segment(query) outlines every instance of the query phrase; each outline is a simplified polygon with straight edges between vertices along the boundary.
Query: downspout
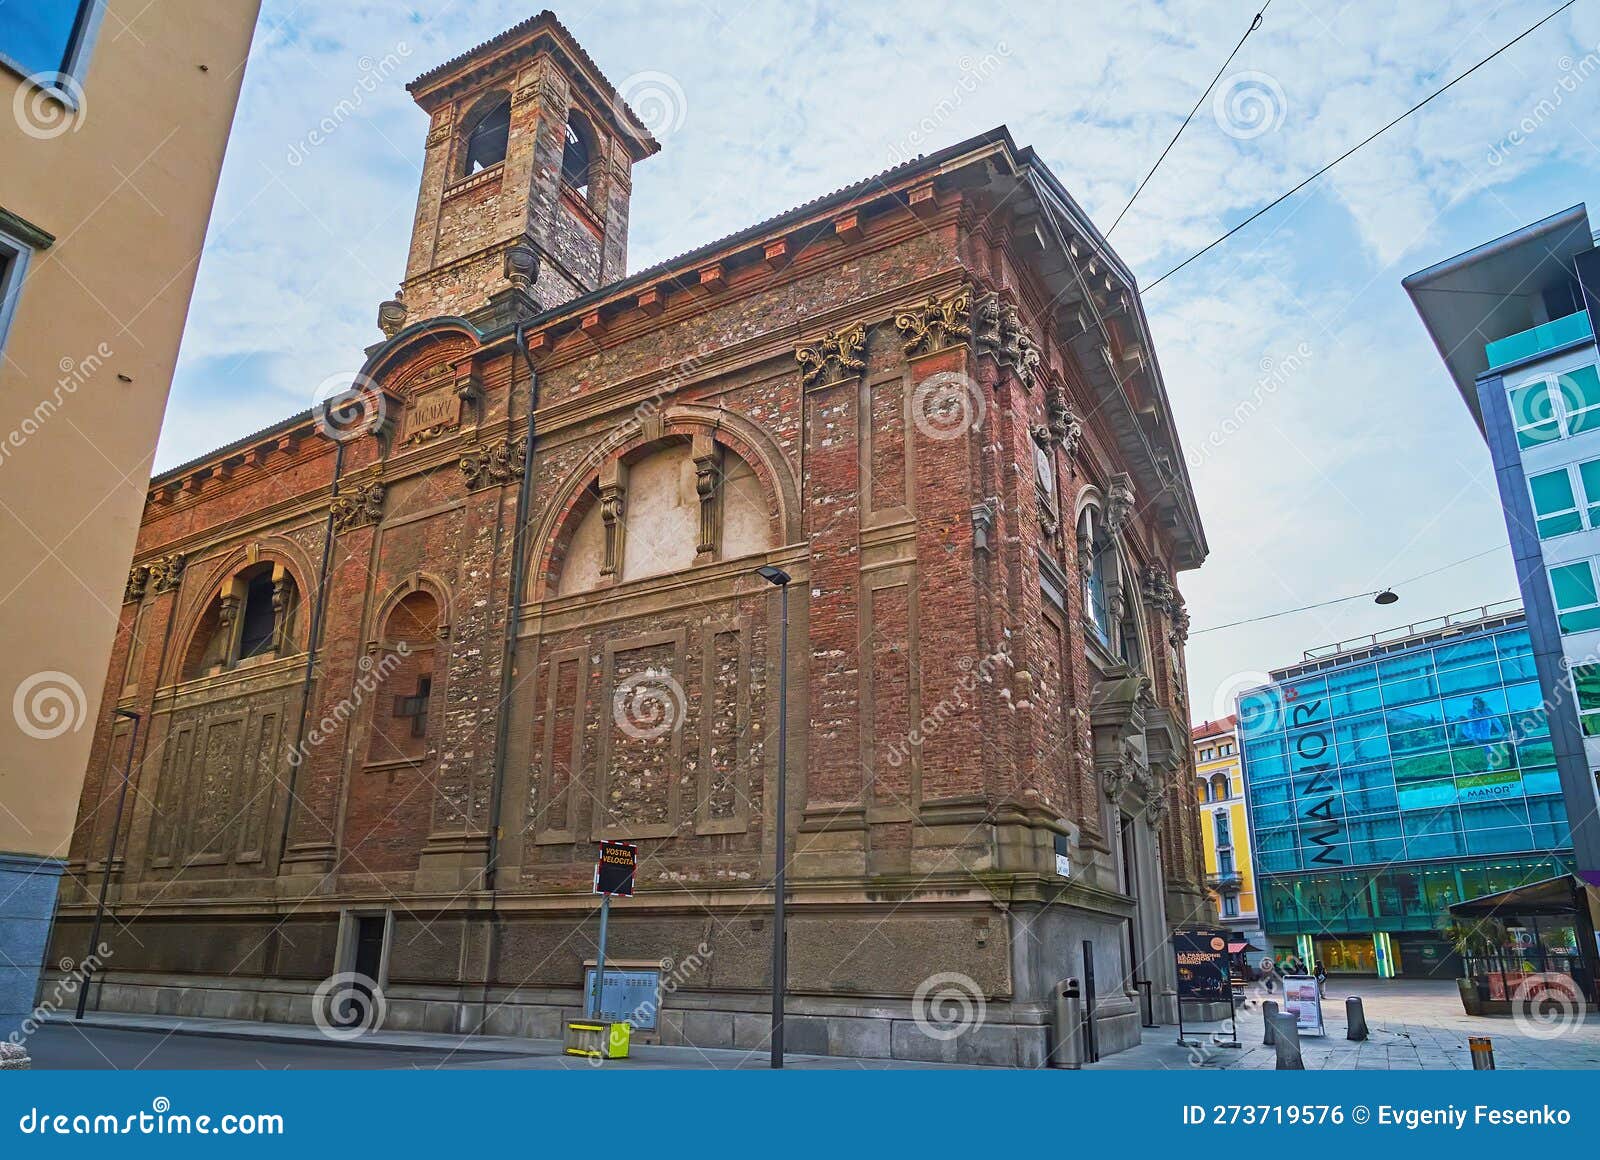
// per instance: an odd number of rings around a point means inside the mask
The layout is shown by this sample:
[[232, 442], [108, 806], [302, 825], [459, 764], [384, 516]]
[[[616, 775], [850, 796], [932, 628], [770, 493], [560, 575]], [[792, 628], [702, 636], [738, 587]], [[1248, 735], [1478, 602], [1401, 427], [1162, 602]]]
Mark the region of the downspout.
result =
[[308, 632], [307, 653], [293, 754], [299, 759], [291, 761], [284, 815], [275, 874], [280, 873], [286, 850], [293, 818], [299, 769], [304, 760], [304, 739], [315, 666], [326, 607], [329, 571], [335, 535], [335, 508], [344, 461], [345, 445], [344, 440], [335, 440], [336, 455], [330, 491], [330, 501], [325, 527], [325, 538], [317, 582], [317, 591]]
[[[499, 855], [501, 847], [501, 824], [510, 722], [509, 702], [514, 688], [513, 664], [518, 626], [518, 613], [525, 584], [528, 511], [532, 488], [532, 470], [535, 434], [533, 415], [537, 399], [537, 373], [526, 351], [524, 323], [518, 322], [515, 329], [515, 345], [529, 371], [523, 465], [512, 534], [512, 555], [505, 621], [494, 761], [491, 784], [489, 849], [485, 873], [485, 885], [490, 893], [491, 914], [494, 910]], [[516, 358], [513, 354], [510, 391], [514, 395]]]
[[[498, 977], [501, 943], [497, 903], [498, 862], [501, 848], [502, 805], [509, 736], [509, 701], [513, 691], [512, 669], [525, 571], [527, 509], [531, 494], [534, 429], [533, 415], [537, 397], [537, 373], [526, 353], [524, 323], [516, 323], [514, 342], [529, 371], [523, 470], [512, 532], [512, 559], [508, 586], [491, 788], [489, 844], [484, 879], [489, 896], [489, 930], [483, 993], [484, 1021], [489, 1014], [489, 988]], [[513, 353], [508, 394], [514, 398], [516, 357]]]

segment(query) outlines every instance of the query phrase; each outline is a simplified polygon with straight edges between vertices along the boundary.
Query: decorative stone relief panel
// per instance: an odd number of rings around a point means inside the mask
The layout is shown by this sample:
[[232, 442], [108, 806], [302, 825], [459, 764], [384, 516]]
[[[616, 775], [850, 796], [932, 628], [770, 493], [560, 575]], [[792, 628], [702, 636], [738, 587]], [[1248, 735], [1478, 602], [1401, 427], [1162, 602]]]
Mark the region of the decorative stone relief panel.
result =
[[682, 629], [608, 641], [603, 651], [603, 694], [599, 705], [603, 712], [597, 766], [594, 838], [642, 838], [670, 836], [677, 828], [683, 787], [683, 741], [688, 702], [684, 679], [685, 635]]

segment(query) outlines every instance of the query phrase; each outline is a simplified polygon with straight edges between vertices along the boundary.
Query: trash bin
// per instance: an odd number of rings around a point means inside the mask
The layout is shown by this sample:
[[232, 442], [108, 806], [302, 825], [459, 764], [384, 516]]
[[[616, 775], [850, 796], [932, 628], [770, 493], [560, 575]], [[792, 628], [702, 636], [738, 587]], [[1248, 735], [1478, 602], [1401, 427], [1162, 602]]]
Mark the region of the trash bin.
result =
[[598, 1059], [619, 1059], [628, 1057], [631, 1037], [631, 1024], [625, 1021], [617, 1022], [590, 1020], [568, 1022], [566, 1026], [564, 1054]]
[[1082, 1002], [1081, 987], [1078, 978], [1067, 978], [1053, 987], [1053, 1014], [1051, 1066], [1075, 1069], [1081, 1068], [1084, 1056], [1082, 1029]]

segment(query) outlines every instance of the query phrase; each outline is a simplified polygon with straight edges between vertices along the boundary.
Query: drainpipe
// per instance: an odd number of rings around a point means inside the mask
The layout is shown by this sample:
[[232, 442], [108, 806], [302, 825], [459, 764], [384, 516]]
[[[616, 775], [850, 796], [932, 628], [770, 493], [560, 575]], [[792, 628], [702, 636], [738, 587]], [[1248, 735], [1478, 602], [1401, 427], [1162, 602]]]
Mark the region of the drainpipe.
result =
[[335, 439], [336, 454], [330, 492], [330, 501], [325, 527], [325, 537], [317, 584], [317, 591], [308, 632], [307, 653], [293, 753], [300, 756], [300, 760], [291, 762], [275, 875], [280, 872], [285, 855], [294, 813], [299, 768], [304, 760], [304, 739], [315, 666], [326, 607], [329, 571], [335, 536], [334, 521], [334, 501], [338, 498], [345, 453], [345, 441]]
[[[528, 511], [532, 488], [532, 470], [535, 434], [533, 417], [537, 399], [537, 372], [526, 352], [524, 323], [518, 322], [515, 329], [515, 346], [529, 372], [523, 473], [519, 483], [517, 504], [512, 534], [512, 557], [507, 600], [491, 788], [489, 846], [484, 883], [491, 896], [491, 914], [494, 910], [501, 836], [502, 805], [510, 722], [509, 702], [514, 688], [513, 665], [518, 625], [517, 613], [525, 584]], [[514, 397], [516, 358], [513, 354], [511, 392]]]

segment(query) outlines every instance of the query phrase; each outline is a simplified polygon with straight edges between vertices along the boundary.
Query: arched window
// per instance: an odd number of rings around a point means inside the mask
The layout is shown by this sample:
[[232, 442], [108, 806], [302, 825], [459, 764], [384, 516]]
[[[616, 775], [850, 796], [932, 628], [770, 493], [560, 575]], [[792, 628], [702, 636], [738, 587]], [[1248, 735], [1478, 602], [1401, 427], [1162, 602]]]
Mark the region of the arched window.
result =
[[585, 498], [587, 506], [566, 543], [556, 587], [560, 595], [591, 590], [607, 582], [627, 582], [678, 572], [700, 565], [768, 552], [773, 547], [772, 512], [765, 491], [751, 466], [737, 454], [703, 435], [692, 439], [669, 439], [606, 465]]
[[1086, 617], [1103, 644], [1110, 648], [1112, 641], [1112, 624], [1108, 586], [1114, 561], [1110, 538], [1101, 524], [1101, 513], [1097, 507], [1088, 506], [1080, 514], [1077, 530], [1078, 552]]
[[382, 628], [381, 647], [389, 652], [380, 662], [386, 695], [375, 708], [367, 755], [368, 764], [418, 759], [426, 754], [435, 705], [436, 657], [441, 607], [432, 593], [419, 588], [405, 595], [390, 611]]
[[583, 196], [588, 198], [591, 172], [593, 134], [583, 116], [574, 110], [567, 121], [562, 162], [562, 180]]
[[293, 650], [295, 619], [299, 606], [299, 594], [293, 578], [283, 567], [264, 561], [230, 577], [202, 615], [184, 655], [180, 679], [196, 679], [254, 658], [286, 655]]
[[1231, 797], [1230, 779], [1226, 773], [1218, 773], [1213, 779], [1217, 800], [1222, 801]]
[[468, 116], [463, 126], [462, 162], [459, 168], [459, 176], [467, 176], [504, 161], [508, 150], [510, 115], [510, 97], [504, 94], [495, 94], [483, 99]]

